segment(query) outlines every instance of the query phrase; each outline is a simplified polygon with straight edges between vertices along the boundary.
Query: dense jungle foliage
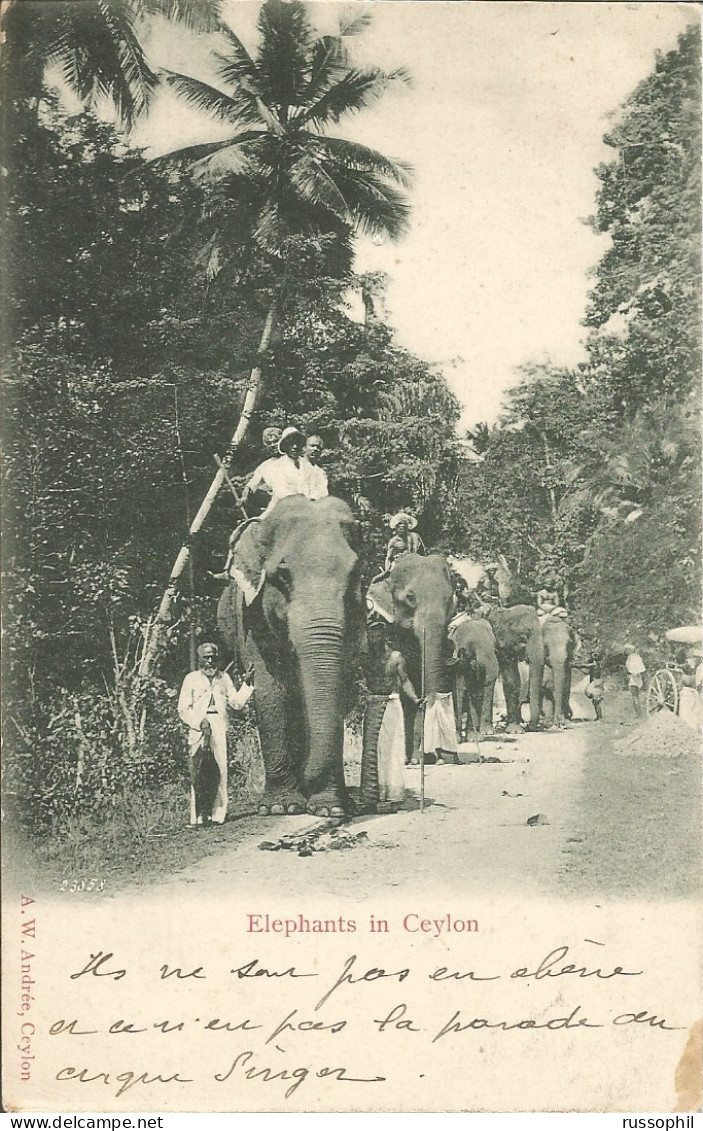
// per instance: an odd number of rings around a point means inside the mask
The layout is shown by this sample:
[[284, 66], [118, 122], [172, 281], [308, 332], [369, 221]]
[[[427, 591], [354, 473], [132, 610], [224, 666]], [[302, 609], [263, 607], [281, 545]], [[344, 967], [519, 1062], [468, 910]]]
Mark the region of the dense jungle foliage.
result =
[[[525, 366], [520, 383], [507, 395], [501, 420], [492, 429], [480, 423], [470, 435], [484, 462], [464, 467], [453, 535], [458, 540], [465, 529], [472, 549], [501, 549], [532, 584], [550, 571], [560, 578], [581, 631], [606, 653], [634, 637], [646, 659], [660, 657], [665, 629], [701, 621], [700, 245], [700, 34], [694, 26], [681, 36], [676, 50], [658, 56], [654, 70], [620, 107], [604, 140], [614, 151], [613, 159], [596, 169], [600, 185], [591, 227], [610, 236], [610, 246], [598, 264], [586, 314], [588, 360], [574, 371], [552, 366]], [[467, 530], [462, 515], [472, 516]]]
[[[441, 372], [403, 350], [368, 300], [365, 321], [351, 319], [350, 297], [375, 291], [383, 281], [353, 275], [351, 250], [368, 197], [384, 204], [373, 222], [399, 236], [406, 221], [409, 175], [367, 151], [355, 159], [367, 163], [353, 216], [344, 217], [318, 185], [293, 172], [308, 193], [303, 224], [292, 224], [289, 198], [271, 201], [259, 157], [254, 180], [192, 178], [188, 160], [150, 162], [87, 105], [91, 85], [76, 88], [87, 108], [71, 114], [50, 87], [51, 72], [42, 69], [18, 83], [11, 66], [22, 53], [21, 32], [4, 63], [2, 144], [4, 416], [3, 523], [5, 793], [11, 807], [32, 830], [65, 830], [84, 811], [101, 820], [128, 796], [156, 792], [186, 778], [174, 694], [192, 659], [193, 641], [215, 634], [214, 612], [228, 536], [237, 519], [234, 501], [224, 489], [195, 545], [155, 674], [140, 673], [145, 634], [184, 536], [238, 421], [268, 310], [277, 311], [252, 424], [230, 470], [238, 487], [262, 457], [261, 428], [293, 422], [324, 437], [331, 490], [347, 499], [363, 524], [365, 578], [382, 562], [387, 514], [403, 506], [415, 511], [427, 546], [479, 555], [504, 553], [529, 592], [548, 569], [559, 574], [582, 632], [608, 650], [634, 634], [643, 651], [656, 648], [666, 627], [700, 618], [699, 39], [691, 29], [622, 106], [607, 140], [615, 156], [598, 170], [600, 185], [592, 226], [610, 237], [586, 311], [589, 358], [577, 371], [526, 365], [496, 426], [477, 425], [468, 436], [481, 461], [467, 460], [457, 429], [460, 407]], [[394, 77], [375, 72], [348, 98], [360, 109], [371, 83], [376, 97]], [[195, 91], [203, 106], [230, 121], [243, 108], [218, 102], [210, 89]], [[302, 19], [302, 5], [266, 0], [266, 18]], [[334, 122], [344, 109], [316, 71], [326, 112]], [[148, 91], [124, 110], [125, 122], [149, 105]], [[125, 89], [102, 78], [101, 95]], [[332, 45], [338, 70], [344, 66], [343, 47]]]

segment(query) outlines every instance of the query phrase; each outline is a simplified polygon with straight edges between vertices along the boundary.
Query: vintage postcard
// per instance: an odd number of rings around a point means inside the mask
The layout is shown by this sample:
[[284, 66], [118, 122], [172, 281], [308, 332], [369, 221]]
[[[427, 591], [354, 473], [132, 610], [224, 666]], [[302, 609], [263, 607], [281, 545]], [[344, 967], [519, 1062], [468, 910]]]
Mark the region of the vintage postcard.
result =
[[697, 1112], [701, 1106], [701, 716], [700, 8], [697, 4], [240, 0], [9, 0], [2, 4], [3, 416], [3, 1107], [11, 1113], [416, 1112]]

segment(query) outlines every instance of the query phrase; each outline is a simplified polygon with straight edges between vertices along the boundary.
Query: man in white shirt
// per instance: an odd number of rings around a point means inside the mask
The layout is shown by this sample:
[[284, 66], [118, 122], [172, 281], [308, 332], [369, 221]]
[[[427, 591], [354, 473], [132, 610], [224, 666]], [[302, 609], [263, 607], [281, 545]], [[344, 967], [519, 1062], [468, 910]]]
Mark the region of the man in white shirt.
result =
[[317, 435], [313, 435], [308, 438], [303, 455], [303, 463], [307, 465], [307, 489], [306, 493], [309, 498], [314, 500], [328, 495], [328, 478], [326, 473], [319, 463], [324, 446], [322, 439]]
[[308, 485], [307, 481], [309, 464], [301, 457], [306, 438], [297, 428], [289, 427], [283, 431], [278, 446], [279, 456], [265, 461], [257, 467], [244, 489], [242, 496], [242, 502], [245, 507], [249, 495], [263, 486], [271, 491], [271, 500], [259, 518], [265, 518], [271, 511], [278, 500], [292, 494], [308, 495]]
[[[211, 817], [213, 823], [223, 824], [227, 810], [227, 734], [228, 710], [243, 710], [253, 691], [249, 672], [240, 689], [236, 689], [228, 674], [217, 669], [218, 647], [211, 643], [203, 643], [198, 648], [199, 669], [186, 675], [181, 690], [178, 705], [179, 716], [188, 728], [187, 738], [191, 779], [190, 810], [190, 824], [194, 826], [209, 823]], [[207, 768], [206, 763], [210, 750], [219, 774], [213, 798], [203, 804], [200, 785]]]
[[626, 658], [625, 665], [629, 677], [628, 683], [634, 706], [637, 717], [641, 716], [642, 711], [640, 700], [640, 692], [643, 686], [643, 675], [646, 669], [643, 661], [633, 644], [625, 644]]

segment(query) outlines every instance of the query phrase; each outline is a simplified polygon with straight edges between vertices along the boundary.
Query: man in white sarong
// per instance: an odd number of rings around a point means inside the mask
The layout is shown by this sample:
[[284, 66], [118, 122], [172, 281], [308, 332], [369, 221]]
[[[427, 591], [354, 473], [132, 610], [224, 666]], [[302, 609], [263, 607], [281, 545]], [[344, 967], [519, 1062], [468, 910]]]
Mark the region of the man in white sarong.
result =
[[437, 764], [442, 764], [444, 760], [443, 755], [448, 753], [455, 760], [457, 752], [456, 727], [452, 692], [435, 692], [427, 694], [425, 702], [424, 735], [423, 747], [425, 754], [435, 754]]
[[[228, 710], [243, 710], [254, 689], [246, 679], [237, 690], [228, 674], [217, 669], [218, 649], [215, 644], [205, 643], [198, 647], [199, 669], [186, 675], [181, 690], [178, 705], [179, 716], [188, 728], [187, 739], [191, 780], [190, 803], [190, 825], [194, 826], [209, 823], [211, 806], [211, 821], [216, 824], [223, 824], [227, 810], [227, 738]], [[202, 806], [199, 791], [199, 776], [206, 768], [206, 760], [210, 751], [216, 767], [214, 799]]]
[[445, 754], [449, 756], [451, 763], [457, 763], [457, 750], [456, 727], [453, 696], [451, 690], [447, 690], [453, 678], [451, 671], [458, 664], [458, 659], [454, 652], [454, 643], [448, 639], [444, 645], [443, 659], [445, 674], [439, 690], [426, 694], [423, 734], [423, 755], [435, 755], [436, 764], [443, 764]]

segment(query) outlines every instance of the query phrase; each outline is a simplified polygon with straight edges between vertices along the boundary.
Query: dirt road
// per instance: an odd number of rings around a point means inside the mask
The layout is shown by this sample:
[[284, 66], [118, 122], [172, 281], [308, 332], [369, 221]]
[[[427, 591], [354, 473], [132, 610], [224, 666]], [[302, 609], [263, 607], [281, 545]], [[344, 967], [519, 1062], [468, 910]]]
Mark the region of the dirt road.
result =
[[[483, 754], [501, 761], [425, 768], [425, 811], [419, 809], [420, 769], [406, 768], [406, 803], [400, 813], [353, 819], [341, 831], [347, 847], [333, 846], [334, 836], [320, 835], [310, 856], [291, 849], [261, 850], [260, 845], [330, 829], [329, 824], [309, 817], [267, 819], [244, 817], [196, 834], [207, 856], [173, 871], [163, 871], [158, 883], [164, 894], [198, 898], [226, 891], [234, 898], [255, 895], [263, 902], [282, 896], [344, 896], [348, 905], [381, 890], [414, 897], [451, 893], [453, 901], [485, 893], [563, 898], [604, 895], [623, 900], [641, 895], [653, 898], [686, 898], [696, 892], [700, 873], [700, 760], [693, 735], [693, 755], [673, 757], [664, 750], [648, 757], [619, 755], [613, 743], [630, 733], [635, 724], [626, 695], [612, 702], [606, 724], [576, 721], [570, 729], [521, 735], [515, 741], [499, 740], [483, 744]], [[142, 889], [147, 896], [155, 878], [145, 876]]]

